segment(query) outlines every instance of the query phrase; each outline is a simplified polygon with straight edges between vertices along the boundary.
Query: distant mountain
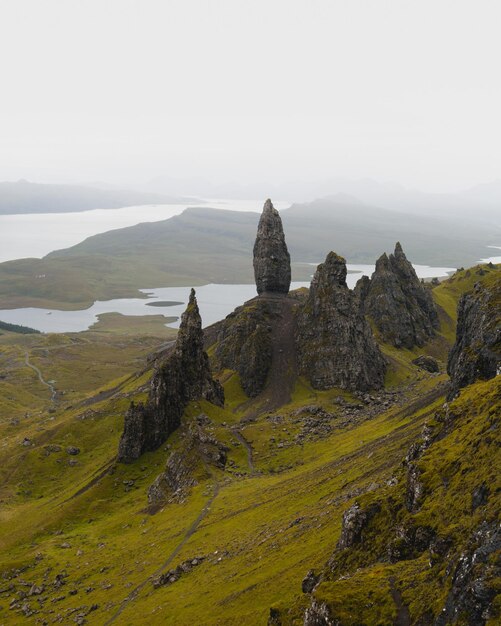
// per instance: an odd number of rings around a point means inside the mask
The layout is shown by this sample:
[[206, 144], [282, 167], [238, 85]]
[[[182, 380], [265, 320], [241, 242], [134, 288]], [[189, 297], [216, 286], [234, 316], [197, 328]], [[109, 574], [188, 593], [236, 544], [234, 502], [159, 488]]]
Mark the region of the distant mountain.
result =
[[130, 190], [106, 189], [88, 186], [43, 184], [33, 183], [23, 180], [15, 182], [0, 182], [0, 215], [15, 214], [79, 212], [97, 209], [107, 209], [138, 205], [155, 204], [166, 204], [183, 202], [182, 198], [162, 194]]
[[295, 180], [278, 183], [261, 182], [243, 185], [233, 182], [222, 184], [215, 184], [202, 179], [176, 179], [169, 177], [158, 177], [137, 188], [149, 192], [189, 195], [212, 198], [230, 198], [253, 199], [269, 196], [276, 199], [294, 201], [309, 202], [316, 198], [339, 194], [346, 194], [357, 198], [364, 203], [402, 212], [410, 212], [421, 214], [452, 216], [473, 216], [477, 219], [494, 220], [501, 212], [501, 180], [475, 186], [462, 192], [452, 193], [429, 193], [407, 188], [395, 183], [382, 183], [369, 178], [357, 179], [332, 178], [313, 181]]

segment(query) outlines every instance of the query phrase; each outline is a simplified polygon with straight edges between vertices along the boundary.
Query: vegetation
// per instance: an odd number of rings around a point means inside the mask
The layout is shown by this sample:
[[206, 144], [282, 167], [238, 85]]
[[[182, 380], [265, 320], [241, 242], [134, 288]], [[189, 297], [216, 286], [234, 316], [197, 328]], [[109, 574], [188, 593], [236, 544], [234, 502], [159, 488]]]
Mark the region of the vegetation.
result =
[[40, 331], [32, 328], [21, 325], [13, 324], [5, 322], [0, 321], [0, 330], [22, 334], [35, 334], [40, 333]]
[[[340, 534], [343, 513], [356, 499], [365, 505], [377, 500], [383, 504], [371, 530], [367, 560], [358, 548], [347, 552], [344, 562], [335, 566], [346, 573], [343, 580], [324, 580], [317, 596], [336, 607], [348, 624], [352, 607], [362, 608], [362, 624], [392, 624], [398, 611], [391, 592], [396, 589], [413, 619], [424, 605], [441, 603], [447, 591], [446, 583], [438, 591], [425, 554], [390, 564], [377, 559], [392, 537], [393, 514], [404, 525], [412, 518], [405, 508], [393, 508], [406, 491], [402, 461], [411, 444], [419, 439], [425, 424], [434, 426], [443, 410], [446, 376], [443, 372], [458, 295], [471, 284], [462, 272], [433, 290], [435, 299], [443, 305], [441, 333], [423, 349], [403, 350], [382, 346], [391, 363], [387, 378], [388, 395], [368, 404], [342, 390], [317, 391], [298, 378], [290, 403], [270, 412], [259, 407], [264, 398], [248, 401], [234, 372], [221, 372], [227, 400], [224, 410], [204, 401], [189, 404], [181, 426], [164, 446], [128, 465], [114, 463], [125, 412], [131, 401], [144, 400], [151, 371], [148, 357], [164, 340], [160, 336], [94, 332], [58, 335], [5, 335], [0, 338], [0, 547], [0, 623], [7, 624], [52, 622], [71, 623], [81, 614], [91, 623], [204, 625], [265, 624], [272, 606], [291, 624], [302, 623], [301, 614], [309, 599], [301, 593], [301, 582], [309, 569], [321, 570], [331, 557]], [[449, 408], [456, 416], [454, 430], [428, 449], [419, 461], [427, 497], [413, 522], [434, 528], [439, 535], [451, 536], [459, 548], [483, 516], [491, 521], [499, 510], [496, 444], [499, 440], [500, 380], [496, 379], [471, 386]], [[188, 424], [202, 412], [209, 416], [211, 433], [229, 448], [226, 471], [211, 467], [197, 472], [198, 482], [184, 498], [174, 498], [154, 514], [147, 507], [147, 491], [172, 451], [182, 448]], [[160, 573], [200, 555], [206, 558], [174, 583], [155, 588], [153, 582]], [[484, 480], [492, 487], [488, 507], [471, 514], [471, 490]], [[300, 409], [315, 404], [328, 414], [324, 429], [310, 428]], [[435, 355], [443, 369], [434, 375], [413, 366], [412, 360], [422, 353]], [[54, 380], [58, 394], [55, 403], [25, 361], [26, 353], [47, 380]], [[496, 269], [477, 277], [488, 282]], [[75, 457], [67, 452], [70, 445], [81, 450]], [[34, 585], [43, 592], [28, 595]]]

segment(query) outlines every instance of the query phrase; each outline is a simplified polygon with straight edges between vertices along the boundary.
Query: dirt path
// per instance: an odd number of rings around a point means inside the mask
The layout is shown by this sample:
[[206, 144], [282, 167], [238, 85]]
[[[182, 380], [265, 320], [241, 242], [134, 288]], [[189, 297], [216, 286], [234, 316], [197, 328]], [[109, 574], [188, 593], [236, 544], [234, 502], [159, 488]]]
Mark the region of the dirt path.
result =
[[400, 592], [395, 585], [395, 580], [393, 577], [389, 579], [390, 584], [391, 594], [394, 602], [397, 609], [397, 615], [394, 621], [394, 626], [411, 626], [411, 623], [409, 611], [407, 607], [403, 602], [402, 596]]
[[54, 386], [46, 381], [44, 379], [40, 370], [35, 365], [31, 364], [29, 360], [29, 356], [28, 352], [25, 352], [25, 364], [34, 371], [37, 375], [40, 381], [44, 386], [48, 387], [51, 392], [51, 401], [54, 402], [56, 397], [56, 390]]
[[243, 444], [246, 449], [247, 453], [247, 457], [249, 469], [251, 475], [255, 475], [256, 473], [253, 460], [253, 450], [251, 445], [246, 439], [238, 428], [232, 428], [231, 431], [234, 436]]
[[150, 582], [164, 571], [172, 562], [195, 532], [200, 524], [209, 512], [211, 506], [215, 500], [219, 492], [220, 487], [218, 483], [214, 483], [214, 493], [206, 503], [199, 515], [187, 530], [182, 540], [174, 549], [160, 567], [156, 571], [134, 588], [126, 598], [122, 602], [117, 610], [103, 626], [107, 626], [114, 623], [131, 602], [136, 599], [140, 591]]

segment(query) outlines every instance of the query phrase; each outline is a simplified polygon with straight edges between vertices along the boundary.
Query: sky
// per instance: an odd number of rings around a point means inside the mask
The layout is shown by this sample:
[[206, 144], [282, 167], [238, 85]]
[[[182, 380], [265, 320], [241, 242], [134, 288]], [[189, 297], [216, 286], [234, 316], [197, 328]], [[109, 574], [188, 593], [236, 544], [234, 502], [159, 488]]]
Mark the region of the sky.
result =
[[158, 177], [203, 178], [216, 183], [323, 179], [331, 177], [374, 178], [428, 191], [453, 191], [501, 177], [501, 82], [499, 78], [501, 2], [496, 0], [0, 0], [0, 181], [24, 178], [37, 182], [68, 182], [107, 181], [116, 184], [136, 183]]

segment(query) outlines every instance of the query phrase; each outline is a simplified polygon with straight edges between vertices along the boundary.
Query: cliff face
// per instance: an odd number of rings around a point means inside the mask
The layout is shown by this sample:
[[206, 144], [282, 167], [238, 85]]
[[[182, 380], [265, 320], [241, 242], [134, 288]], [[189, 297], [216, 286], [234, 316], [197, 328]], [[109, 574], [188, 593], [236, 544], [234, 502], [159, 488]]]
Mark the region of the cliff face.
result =
[[219, 383], [212, 378], [208, 358], [203, 346], [203, 334], [200, 315], [193, 288], [187, 308], [183, 314], [175, 348], [159, 367], [152, 378], [148, 400], [146, 404], [131, 405], [125, 417], [124, 430], [119, 444], [118, 461], [129, 462], [139, 457], [145, 452], [158, 448], [179, 425], [184, 410], [190, 401], [203, 398], [218, 405], [224, 404], [224, 393]]
[[386, 363], [374, 339], [369, 325], [360, 309], [359, 298], [346, 286], [346, 264], [344, 259], [331, 251], [323, 264], [319, 265], [311, 284], [308, 299], [298, 312], [296, 339], [299, 371], [318, 389], [328, 389], [336, 386], [346, 389], [363, 391], [383, 387]]
[[451, 391], [449, 396], [453, 397], [459, 389], [473, 383], [478, 379], [486, 380], [495, 377], [501, 368], [501, 280], [498, 280], [492, 287], [486, 288], [477, 283], [473, 293], [463, 295], [459, 301], [457, 322], [456, 341], [449, 355], [447, 370], [451, 380]]
[[282, 222], [279, 214], [269, 199], [265, 203], [258, 227], [253, 253], [253, 261], [255, 278], [258, 294], [266, 292], [288, 293], [291, 280], [290, 256], [285, 241]]
[[381, 334], [382, 339], [398, 348], [411, 348], [415, 346], [422, 346], [434, 335], [434, 331], [439, 327], [438, 316], [429, 290], [421, 284], [412, 265], [407, 259], [400, 244], [397, 242], [394, 254], [383, 254], [376, 263], [375, 271], [369, 281], [365, 278], [359, 281], [355, 289], [360, 298], [362, 308], [373, 320]]
[[238, 308], [223, 321], [217, 334], [217, 345], [214, 357], [215, 364], [218, 369], [231, 369], [238, 372], [243, 390], [250, 397], [255, 397], [264, 389], [272, 362], [272, 349], [271, 328], [270, 324], [273, 314], [269, 302], [257, 299], [246, 305]]

